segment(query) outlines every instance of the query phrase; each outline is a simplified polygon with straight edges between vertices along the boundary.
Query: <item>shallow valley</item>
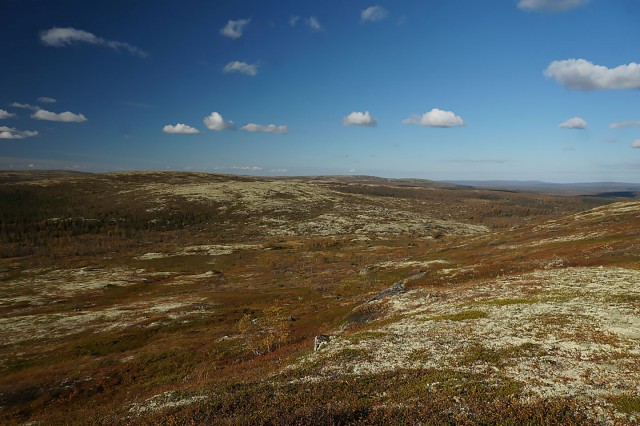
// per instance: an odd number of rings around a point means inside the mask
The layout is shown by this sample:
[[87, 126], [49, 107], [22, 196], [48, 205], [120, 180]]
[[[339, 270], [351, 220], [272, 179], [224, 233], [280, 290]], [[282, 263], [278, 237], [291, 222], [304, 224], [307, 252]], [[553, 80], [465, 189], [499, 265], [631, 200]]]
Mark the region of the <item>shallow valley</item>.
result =
[[[1, 235], [0, 284], [0, 400], [5, 424], [183, 424], [208, 422], [218, 424], [405, 423], [632, 424], [640, 414], [640, 202], [629, 199], [484, 189], [412, 179], [398, 180], [354, 176], [272, 179], [191, 173], [140, 172], [104, 174], [3, 172], [0, 176]], [[328, 342], [314, 352], [314, 336], [328, 335]]]

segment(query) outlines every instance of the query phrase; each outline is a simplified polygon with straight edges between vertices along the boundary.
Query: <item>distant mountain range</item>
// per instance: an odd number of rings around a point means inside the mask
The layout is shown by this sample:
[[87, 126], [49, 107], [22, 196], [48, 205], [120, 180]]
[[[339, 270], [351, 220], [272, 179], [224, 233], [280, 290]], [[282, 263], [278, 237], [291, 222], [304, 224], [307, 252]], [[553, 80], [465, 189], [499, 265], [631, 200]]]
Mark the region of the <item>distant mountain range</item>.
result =
[[453, 181], [442, 181], [448, 183], [490, 189], [517, 191], [526, 191], [565, 194], [623, 198], [640, 198], [640, 184], [636, 183], [612, 182], [559, 183], [554, 183], [539, 181], [488, 180], [484, 181], [476, 180], [457, 180]]

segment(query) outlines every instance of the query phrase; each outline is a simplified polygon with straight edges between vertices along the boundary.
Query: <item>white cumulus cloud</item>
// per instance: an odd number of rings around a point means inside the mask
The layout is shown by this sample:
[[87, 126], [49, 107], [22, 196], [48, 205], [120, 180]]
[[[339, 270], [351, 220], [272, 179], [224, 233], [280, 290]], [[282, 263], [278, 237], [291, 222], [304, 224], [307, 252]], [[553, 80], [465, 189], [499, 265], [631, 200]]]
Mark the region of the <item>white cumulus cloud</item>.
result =
[[634, 148], [640, 148], [640, 139], [638, 139], [634, 140], [631, 144], [631, 147]]
[[9, 118], [15, 116], [15, 114], [9, 112], [3, 109], [0, 109], [0, 119], [4, 119]]
[[278, 126], [273, 124], [267, 125], [261, 125], [252, 123], [248, 123], [240, 129], [249, 132], [257, 132], [279, 134], [284, 134], [288, 133], [288, 129], [286, 125], [280, 125]]
[[403, 120], [401, 124], [408, 125], [418, 125], [432, 127], [439, 127], [444, 128], [462, 126], [464, 125], [464, 120], [459, 116], [450, 111], [446, 111], [435, 108], [430, 111], [425, 113], [421, 116], [415, 115]]
[[30, 116], [33, 118], [39, 120], [51, 121], [62, 122], [83, 122], [88, 120], [83, 114], [76, 114], [68, 111], [61, 113], [56, 113], [48, 111], [43, 109], [40, 109]]
[[224, 36], [234, 39], [238, 39], [243, 35], [245, 27], [250, 23], [250, 19], [241, 19], [237, 20], [229, 20], [224, 27], [220, 29], [220, 33]]
[[165, 125], [162, 130], [166, 133], [175, 134], [197, 134], [201, 132], [197, 129], [182, 123], [178, 123], [175, 125]]
[[226, 73], [233, 73], [235, 72], [247, 75], [253, 76], [257, 75], [257, 65], [253, 64], [249, 64], [244, 62], [238, 61], [232, 61], [227, 64], [222, 70]]
[[623, 128], [636, 126], [640, 126], [640, 121], [624, 121], [620, 122], [616, 122], [609, 125], [609, 128], [614, 129], [619, 129]]
[[579, 117], [573, 117], [559, 124], [558, 127], [562, 128], [571, 129], [586, 129], [587, 125], [586, 121]]
[[0, 139], [23, 139], [28, 137], [32, 137], [38, 135], [38, 131], [20, 131], [14, 128], [5, 126], [0, 126]]
[[568, 60], [553, 61], [544, 72], [544, 75], [549, 78], [553, 78], [566, 87], [578, 90], [617, 89], [636, 89], [640, 88], [640, 64], [634, 62], [613, 68], [594, 64], [584, 59], [566, 59]]
[[520, 0], [518, 3], [518, 7], [524, 10], [533, 11], [537, 10], [551, 12], [560, 12], [570, 10], [585, 5], [589, 0]]
[[203, 121], [206, 127], [211, 130], [217, 131], [230, 130], [235, 128], [233, 121], [229, 121], [224, 119], [218, 112], [213, 112], [208, 116], [204, 117]]
[[368, 21], [375, 22], [380, 21], [384, 19], [388, 16], [388, 11], [382, 7], [377, 5], [375, 6], [371, 6], [361, 11], [361, 21]]
[[56, 103], [57, 101], [56, 99], [49, 97], [39, 97], [38, 100], [41, 103]]
[[84, 43], [107, 47], [117, 51], [125, 50], [131, 54], [141, 57], [147, 57], [148, 53], [128, 43], [104, 39], [84, 30], [79, 30], [71, 27], [63, 28], [55, 27], [40, 33], [40, 40], [45, 45], [55, 47], [62, 47], [75, 44]]
[[350, 114], [343, 118], [343, 126], [350, 126], [355, 125], [360, 126], [375, 127], [377, 124], [377, 122], [371, 115], [368, 111], [364, 112], [365, 113], [359, 112], [351, 112]]

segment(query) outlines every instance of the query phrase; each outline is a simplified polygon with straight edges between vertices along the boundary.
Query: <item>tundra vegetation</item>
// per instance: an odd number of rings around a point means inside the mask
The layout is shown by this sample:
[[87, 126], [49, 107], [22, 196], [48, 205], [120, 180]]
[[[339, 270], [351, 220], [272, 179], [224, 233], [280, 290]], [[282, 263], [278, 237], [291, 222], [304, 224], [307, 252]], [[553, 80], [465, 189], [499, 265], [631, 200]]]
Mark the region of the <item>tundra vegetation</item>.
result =
[[[269, 179], [192, 173], [148, 172], [96, 174], [54, 172], [1, 172], [0, 177], [0, 422], [7, 424], [419, 424], [634, 424], [640, 420], [640, 201], [482, 189], [410, 179], [397, 180], [362, 177], [318, 177]], [[319, 350], [313, 351], [315, 335], [331, 336]]]

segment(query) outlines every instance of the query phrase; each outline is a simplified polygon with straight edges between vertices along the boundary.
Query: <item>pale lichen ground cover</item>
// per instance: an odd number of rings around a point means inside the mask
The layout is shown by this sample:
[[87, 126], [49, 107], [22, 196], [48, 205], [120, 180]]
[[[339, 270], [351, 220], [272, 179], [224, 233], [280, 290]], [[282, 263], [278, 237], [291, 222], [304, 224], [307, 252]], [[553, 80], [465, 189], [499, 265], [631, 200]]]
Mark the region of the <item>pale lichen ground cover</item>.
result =
[[[618, 395], [640, 395], [640, 271], [631, 269], [591, 267], [544, 270], [471, 285], [418, 289], [374, 303], [384, 304], [387, 313], [379, 328], [373, 322], [369, 330], [360, 332], [338, 332], [326, 348], [303, 359], [299, 365], [320, 365], [317, 375], [306, 379], [315, 380], [345, 374], [369, 374], [406, 368], [455, 369], [464, 372], [494, 375], [522, 382], [525, 390], [523, 397], [557, 397], [576, 398], [593, 407], [607, 423], [621, 414], [612, 410], [606, 399]], [[638, 420], [629, 416], [628, 421]]]
[[289, 180], [285, 181], [258, 181], [250, 182], [234, 181], [182, 184], [155, 183], [121, 191], [122, 195], [135, 192], [137, 196], [147, 199], [161, 208], [173, 197], [182, 197], [191, 202], [223, 204], [218, 208], [222, 213], [233, 209], [234, 215], [252, 215], [250, 222], [268, 235], [277, 236], [307, 236], [314, 235], [325, 236], [347, 234], [364, 234], [385, 235], [406, 232], [417, 232], [421, 233], [440, 232], [452, 235], [475, 235], [490, 231], [486, 226], [463, 223], [451, 220], [435, 219], [428, 214], [428, 205], [419, 213], [409, 208], [404, 200], [386, 197], [383, 201], [376, 197], [359, 194], [346, 194], [334, 191], [320, 183], [312, 183], [305, 181]]
[[217, 244], [213, 245], [202, 245], [186, 246], [170, 252], [149, 252], [139, 256], [135, 259], [142, 260], [147, 260], [160, 259], [179, 256], [219, 256], [231, 254], [238, 250], [244, 250], [259, 249], [263, 246], [252, 244]]
[[208, 397], [205, 395], [199, 395], [185, 396], [173, 391], [167, 391], [149, 398], [145, 401], [140, 403], [133, 403], [129, 409], [129, 412], [138, 415], [161, 410], [167, 408], [176, 407], [193, 404], [200, 401], [206, 400]]
[[62, 308], [58, 307], [69, 303], [69, 299], [102, 292], [105, 296], [113, 288], [130, 286], [146, 282], [151, 279], [161, 280], [166, 279], [165, 285], [189, 284], [210, 277], [212, 273], [179, 276], [169, 272], [150, 272], [143, 269], [120, 268], [39, 269], [26, 270], [19, 278], [3, 280], [0, 295], [0, 308], [9, 309], [10, 313], [0, 316], [0, 342], [7, 344], [22, 343], [42, 339], [54, 339], [77, 333], [88, 331], [96, 332], [128, 327], [134, 324], [146, 323], [150, 318], [159, 316], [169, 320], [176, 320], [203, 313], [203, 309], [189, 309], [200, 304], [205, 298], [195, 295], [150, 296], [144, 299], [125, 303], [118, 302], [101, 306], [81, 304]]

